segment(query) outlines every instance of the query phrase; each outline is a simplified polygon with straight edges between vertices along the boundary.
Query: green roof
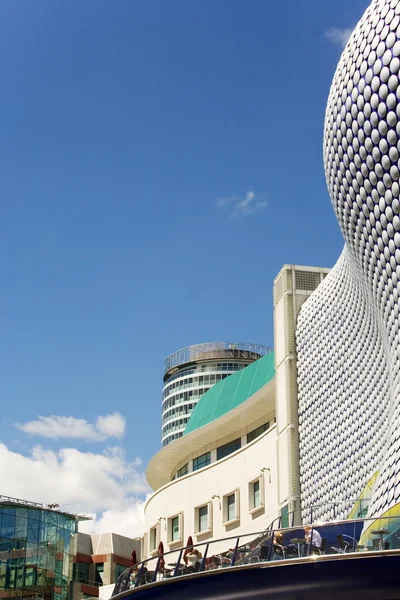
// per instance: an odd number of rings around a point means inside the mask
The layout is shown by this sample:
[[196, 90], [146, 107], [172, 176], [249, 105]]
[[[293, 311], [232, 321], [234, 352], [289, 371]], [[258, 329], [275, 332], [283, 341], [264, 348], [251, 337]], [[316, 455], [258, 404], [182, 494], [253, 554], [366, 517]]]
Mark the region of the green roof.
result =
[[274, 352], [271, 352], [245, 368], [233, 374], [216, 384], [202, 396], [195, 407], [187, 424], [184, 433], [187, 434], [219, 418], [244, 402], [273, 378], [275, 374], [274, 365]]

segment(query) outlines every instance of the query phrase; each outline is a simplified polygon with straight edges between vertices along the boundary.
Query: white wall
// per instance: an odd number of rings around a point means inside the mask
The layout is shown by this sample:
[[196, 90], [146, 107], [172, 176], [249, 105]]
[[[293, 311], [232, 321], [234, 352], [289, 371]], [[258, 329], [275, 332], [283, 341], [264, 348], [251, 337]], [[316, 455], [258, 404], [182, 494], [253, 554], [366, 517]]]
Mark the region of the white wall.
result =
[[109, 600], [111, 597], [115, 584], [109, 584], [111, 585], [99, 586], [99, 600]]
[[317, 267], [305, 267], [294, 265], [285, 265], [280, 272], [274, 282], [274, 340], [275, 362], [275, 397], [277, 436], [278, 474], [278, 499], [280, 508], [287, 506], [290, 513], [300, 509], [300, 488], [298, 438], [298, 407], [297, 374], [296, 366], [297, 360], [295, 335], [296, 323], [299, 311], [302, 305], [326, 276], [329, 270]]
[[[186, 544], [187, 538], [191, 534], [194, 543], [207, 542], [216, 539], [263, 531], [278, 515], [276, 449], [276, 427], [274, 426], [255, 440], [229, 456], [206, 467], [169, 483], [155, 492], [148, 502], [145, 509], [145, 532], [143, 557], [149, 556], [149, 529], [157, 525], [157, 545], [162, 539], [165, 552]], [[235, 491], [239, 489], [240, 520], [230, 525], [223, 525], [223, 496]], [[262, 485], [264, 494], [264, 507], [252, 514], [249, 511], [249, 482], [256, 479], [267, 466], [270, 470], [263, 471]], [[208, 503], [212, 511], [212, 532], [200, 535], [195, 535], [195, 507]], [[167, 541], [167, 519], [178, 514], [182, 515], [182, 541], [173, 545]], [[220, 548], [212, 547], [212, 553], [225, 550], [226, 543], [222, 543]], [[221, 497], [212, 499], [212, 495]]]

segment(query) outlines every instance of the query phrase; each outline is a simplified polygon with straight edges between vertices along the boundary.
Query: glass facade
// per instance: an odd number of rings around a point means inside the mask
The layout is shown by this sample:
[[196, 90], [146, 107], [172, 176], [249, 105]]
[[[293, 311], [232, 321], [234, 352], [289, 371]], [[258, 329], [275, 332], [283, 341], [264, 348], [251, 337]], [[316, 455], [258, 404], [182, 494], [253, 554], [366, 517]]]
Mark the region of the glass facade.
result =
[[249, 443], [258, 437], [268, 429], [270, 423], [266, 423], [252, 431], [247, 434], [247, 443]]
[[202, 455], [193, 459], [193, 471], [199, 470], [200, 469], [210, 464], [211, 462], [211, 452], [207, 452]]
[[265, 355], [270, 353], [272, 349], [258, 344], [251, 344], [239, 342], [208, 342], [184, 348], [170, 355], [165, 362], [164, 383], [162, 395], [161, 442], [164, 447], [184, 434], [192, 412], [200, 398], [210, 390], [213, 386], [232, 374], [243, 369]]
[[178, 470], [176, 475], [177, 477], [178, 478], [183, 476], [187, 474], [188, 474], [188, 463], [185, 464], [185, 465]]
[[67, 600], [72, 577], [74, 550], [73, 537], [77, 530], [77, 522], [74, 517], [54, 511], [23, 504], [0, 502], [0, 597], [5, 598], [25, 598], [41, 600]]
[[90, 580], [89, 577], [89, 563], [77, 562], [73, 564], [73, 579], [76, 581], [86, 584], [88, 584]]
[[231, 374], [243, 369], [262, 355], [247, 352], [241, 353], [234, 349], [226, 350], [228, 360], [215, 360], [215, 353], [206, 353], [198, 357], [201, 361], [189, 364], [183, 363], [166, 375], [164, 379], [164, 385], [162, 395], [162, 445], [165, 446], [182, 436], [193, 410], [200, 398], [216, 384], [223, 380]]
[[217, 460], [219, 460], [227, 456], [232, 453], [241, 448], [241, 438], [238, 438], [234, 440], [217, 448]]
[[115, 578], [116, 581], [120, 575], [125, 571], [127, 567], [118, 563], [116, 563]]

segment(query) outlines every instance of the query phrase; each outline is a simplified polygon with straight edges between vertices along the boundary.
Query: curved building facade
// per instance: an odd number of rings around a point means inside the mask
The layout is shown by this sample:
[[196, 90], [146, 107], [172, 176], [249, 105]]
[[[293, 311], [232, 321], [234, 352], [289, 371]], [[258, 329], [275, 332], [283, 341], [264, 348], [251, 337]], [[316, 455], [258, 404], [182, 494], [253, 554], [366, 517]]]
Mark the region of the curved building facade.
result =
[[[149, 543], [146, 552], [152, 552], [157, 535], [170, 546], [194, 532], [198, 540], [221, 537], [236, 527], [239, 535], [250, 527], [248, 515], [257, 514], [252, 525], [268, 525], [269, 518], [278, 515], [283, 521], [289, 513], [305, 522], [400, 515], [400, 0], [373, 0], [354, 30], [341, 57], [331, 87], [326, 111], [324, 135], [324, 166], [329, 193], [344, 239], [344, 248], [335, 266], [331, 269], [285, 265], [274, 282], [274, 351], [204, 393], [187, 424], [179, 425], [186, 435], [161, 451], [150, 462], [147, 477], [155, 492], [146, 505], [146, 524]], [[274, 374], [254, 390], [251, 385], [256, 368], [263, 370], [272, 355]], [[255, 484], [271, 504], [252, 514]], [[165, 391], [179, 372], [180, 364], [167, 366]], [[248, 381], [248, 389], [239, 394], [236, 384]], [[396, 519], [389, 525], [390, 535], [397, 535]], [[264, 473], [263, 484], [253, 473]]]
[[170, 355], [165, 362], [164, 384], [162, 395], [162, 445], [165, 446], [182, 436], [191, 414], [198, 401], [210, 388], [230, 375], [242, 369], [272, 350], [267, 346], [243, 343], [213, 342], [191, 346], [180, 350]]
[[160, 541], [167, 548], [174, 549], [191, 535], [199, 542], [225, 537], [232, 531], [239, 533], [265, 529], [277, 515], [277, 490], [274, 355], [273, 351], [240, 371], [221, 381], [203, 395], [193, 412], [182, 437], [162, 449], [151, 459], [146, 472], [147, 479], [154, 491], [145, 508], [145, 533], [143, 541], [143, 556], [150, 556], [156, 552]]
[[[324, 137], [324, 164], [328, 188], [336, 215], [345, 240], [345, 247], [336, 265], [316, 292], [301, 308], [297, 329], [300, 459], [300, 483], [303, 504], [321, 505], [330, 500], [344, 499], [343, 516], [347, 514], [352, 501], [358, 497], [373, 475], [377, 478], [370, 495], [370, 515], [383, 513], [400, 502], [400, 190], [400, 0], [374, 0], [367, 9], [351, 36], [343, 52], [333, 79], [326, 111]], [[318, 517], [331, 518], [330, 512], [320, 508]]]
[[67, 600], [72, 592], [71, 583], [73, 576], [73, 564], [76, 553], [75, 543], [77, 530], [77, 523], [81, 518], [74, 515], [44, 508], [42, 505], [0, 496], [0, 596], [7, 598], [28, 598], [44, 600]]

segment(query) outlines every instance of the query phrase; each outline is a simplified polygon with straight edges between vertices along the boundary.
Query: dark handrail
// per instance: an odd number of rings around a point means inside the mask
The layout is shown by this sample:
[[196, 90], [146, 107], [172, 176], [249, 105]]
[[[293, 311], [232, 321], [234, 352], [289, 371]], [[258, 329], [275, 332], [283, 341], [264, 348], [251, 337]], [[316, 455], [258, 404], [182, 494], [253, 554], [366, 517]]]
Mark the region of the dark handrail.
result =
[[207, 543], [206, 548], [203, 555], [200, 565], [200, 571], [204, 571], [205, 570], [205, 566], [208, 552], [209, 544], [210, 543]]
[[231, 560], [231, 565], [234, 566], [236, 562], [237, 552], [238, 552], [239, 540], [241, 538], [237, 537], [235, 546], [233, 554]]
[[[234, 550], [230, 558], [232, 568], [236, 564], [241, 545], [248, 546], [250, 554], [246, 559], [250, 559], [256, 556], [255, 552], [264, 545], [262, 541], [268, 542], [268, 555], [266, 560], [270, 561], [274, 559], [273, 543], [274, 535], [277, 530], [269, 528], [261, 532], [245, 533], [240, 536], [231, 536], [217, 539], [206, 543], [200, 542], [148, 558], [123, 572], [117, 581], [114, 592], [117, 594], [129, 588], [129, 582], [132, 569], [139, 569], [134, 586], [137, 587], [143, 583], [143, 577], [150, 561], [157, 559], [157, 564], [151, 581], [156, 581], [160, 568], [161, 562], [164, 562], [166, 557], [179, 553], [179, 557], [174, 570], [174, 577], [182, 574], [179, 568], [181, 564], [183, 552], [188, 549], [199, 547], [205, 548], [200, 565], [200, 571], [204, 571], [206, 567], [208, 554], [210, 545], [222, 542], [228, 546], [230, 540], [235, 540]], [[376, 521], [383, 520], [393, 523], [397, 522], [400, 529], [400, 518], [396, 516], [376, 516], [365, 519], [353, 519], [315, 524], [310, 525], [311, 535], [310, 539], [312, 544], [314, 529], [323, 529], [327, 531], [326, 537], [331, 537], [329, 551], [335, 550], [332, 544], [332, 536], [336, 528], [339, 533], [347, 525], [347, 533], [343, 534], [352, 540], [351, 551], [355, 551], [360, 535], [367, 535], [367, 541], [370, 540], [369, 535], [370, 528]], [[304, 528], [305, 524], [279, 529], [284, 536]], [[309, 556], [311, 552], [311, 544], [307, 544], [305, 556]], [[249, 542], [240, 540], [249, 539], [251, 536], [253, 540]], [[120, 589], [119, 583], [128, 586]], [[239, 562], [243, 564], [244, 557]], [[394, 549], [400, 549], [400, 541], [398, 547]], [[296, 556], [300, 559], [300, 552]]]
[[180, 566], [183, 553], [185, 549], [183, 547], [180, 551], [179, 555], [174, 571], [174, 577], [178, 575]]

